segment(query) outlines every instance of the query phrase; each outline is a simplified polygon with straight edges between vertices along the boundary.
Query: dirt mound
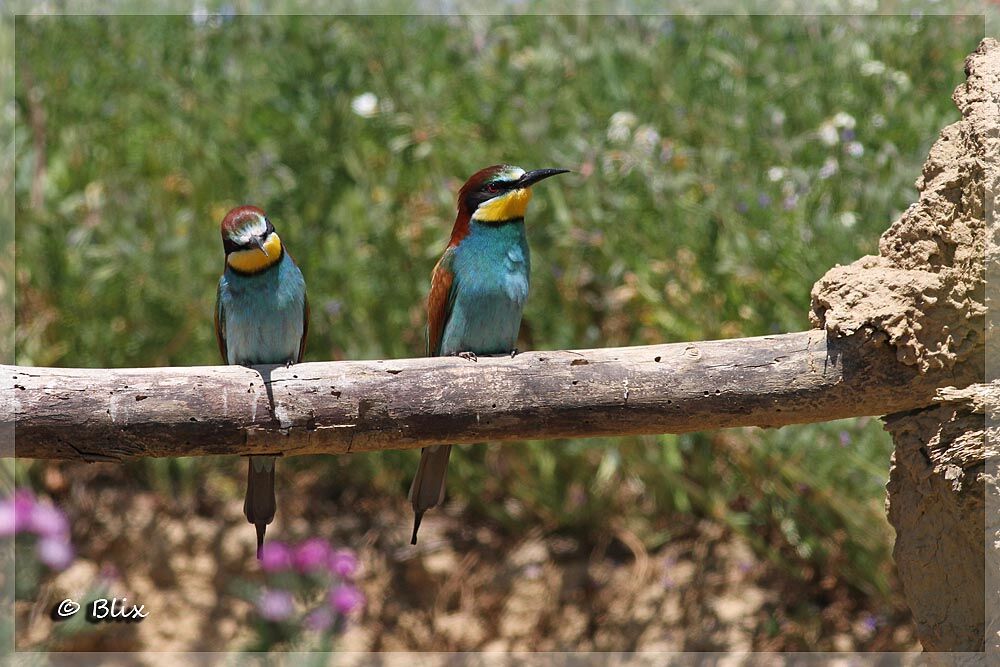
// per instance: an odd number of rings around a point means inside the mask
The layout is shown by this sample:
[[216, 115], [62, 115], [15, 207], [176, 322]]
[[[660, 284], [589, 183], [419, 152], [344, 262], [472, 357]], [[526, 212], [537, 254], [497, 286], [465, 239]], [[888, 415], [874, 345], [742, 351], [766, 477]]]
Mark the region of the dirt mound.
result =
[[[1000, 181], [1000, 42], [986, 38], [966, 61], [967, 80], [952, 95], [963, 119], [945, 128], [932, 148], [916, 185], [921, 195], [882, 236], [877, 257], [869, 256], [830, 271], [813, 287], [813, 322], [835, 336], [849, 336], [861, 330], [883, 337], [896, 349], [898, 360], [926, 372], [945, 370], [962, 391], [941, 389], [938, 405], [885, 418], [896, 445], [888, 486], [888, 514], [897, 534], [894, 554], [909, 604], [913, 610], [922, 643], [927, 650], [982, 651], [984, 632], [984, 535], [985, 429], [984, 384], [965, 387], [970, 381], [984, 383], [986, 367], [987, 269], [1000, 280], [1000, 253], [995, 224], [987, 233], [987, 211], [993, 216], [993, 196]], [[994, 279], [989, 296], [995, 301], [999, 287]]]

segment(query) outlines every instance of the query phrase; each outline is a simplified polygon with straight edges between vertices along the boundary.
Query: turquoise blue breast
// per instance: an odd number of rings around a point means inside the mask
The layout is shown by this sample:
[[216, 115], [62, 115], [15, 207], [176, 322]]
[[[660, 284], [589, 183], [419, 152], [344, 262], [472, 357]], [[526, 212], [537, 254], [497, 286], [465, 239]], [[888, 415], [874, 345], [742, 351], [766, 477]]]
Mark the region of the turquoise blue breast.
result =
[[219, 282], [220, 318], [224, 319], [228, 363], [247, 365], [295, 362], [298, 357], [304, 323], [305, 284], [300, 270], [286, 253], [277, 265], [254, 275], [240, 275], [227, 268]]
[[467, 351], [484, 355], [509, 353], [516, 345], [523, 310], [529, 291], [530, 256], [523, 220], [499, 225], [488, 225], [471, 221], [469, 234], [457, 246], [452, 267], [454, 274], [454, 304], [444, 330], [439, 354], [446, 355]]

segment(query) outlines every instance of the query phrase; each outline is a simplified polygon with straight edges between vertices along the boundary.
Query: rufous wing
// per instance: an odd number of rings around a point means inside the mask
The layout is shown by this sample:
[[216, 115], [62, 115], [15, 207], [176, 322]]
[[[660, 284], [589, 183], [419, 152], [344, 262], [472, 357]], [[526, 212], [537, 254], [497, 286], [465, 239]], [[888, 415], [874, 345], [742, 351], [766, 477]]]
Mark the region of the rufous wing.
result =
[[455, 283], [455, 277], [452, 267], [455, 251], [455, 247], [449, 246], [444, 253], [432, 272], [431, 287], [427, 302], [428, 321], [427, 336], [427, 356], [440, 356], [440, 347], [446, 324], [450, 316], [452, 307], [454, 303]]
[[296, 363], [301, 363], [303, 359], [306, 346], [310, 314], [310, 310], [307, 295], [303, 294], [303, 299], [304, 303], [303, 308], [303, 328]]
[[225, 315], [223, 309], [223, 302], [221, 296], [221, 281], [217, 293], [217, 299], [214, 322], [217, 341], [224, 364], [229, 364], [227, 348], [225, 326]]

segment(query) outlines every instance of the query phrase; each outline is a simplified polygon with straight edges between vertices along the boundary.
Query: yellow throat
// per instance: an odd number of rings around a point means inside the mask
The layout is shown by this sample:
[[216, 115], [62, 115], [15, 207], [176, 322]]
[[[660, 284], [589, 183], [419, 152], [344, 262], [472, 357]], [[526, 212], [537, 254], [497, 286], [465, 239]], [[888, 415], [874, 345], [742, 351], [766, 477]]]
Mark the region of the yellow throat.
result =
[[532, 195], [530, 188], [522, 188], [511, 191], [504, 195], [487, 201], [480, 205], [472, 215], [472, 219], [484, 222], [501, 222], [523, 218]]
[[277, 234], [272, 232], [263, 243], [265, 252], [258, 248], [237, 251], [230, 253], [227, 257], [227, 265], [240, 273], [256, 273], [272, 266], [282, 257], [282, 247], [280, 239]]

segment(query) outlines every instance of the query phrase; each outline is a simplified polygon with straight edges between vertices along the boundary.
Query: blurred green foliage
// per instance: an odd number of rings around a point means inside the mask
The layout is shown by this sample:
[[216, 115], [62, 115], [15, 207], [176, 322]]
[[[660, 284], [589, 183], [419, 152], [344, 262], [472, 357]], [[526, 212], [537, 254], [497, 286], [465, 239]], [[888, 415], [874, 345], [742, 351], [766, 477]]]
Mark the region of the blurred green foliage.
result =
[[[423, 354], [424, 299], [431, 267], [448, 239], [457, 188], [476, 168], [495, 163], [571, 168], [575, 173], [538, 186], [528, 219], [534, 271], [521, 349], [611, 346], [753, 335], [806, 329], [810, 287], [829, 267], [877, 251], [877, 237], [915, 196], [913, 182], [937, 130], [958, 118], [949, 93], [963, 79], [962, 60], [983, 34], [975, 17], [608, 17], [594, 16], [454, 17], [86, 17], [19, 17], [16, 27], [16, 355], [21, 365], [110, 366], [217, 364], [211, 309], [223, 257], [217, 226], [229, 206], [249, 202], [265, 208], [305, 273], [313, 310], [307, 360], [411, 356]], [[869, 595], [886, 593], [891, 538], [882, 507], [891, 443], [875, 421], [851, 421], [803, 428], [466, 448], [453, 459], [449, 496], [520, 533], [530, 524], [591, 538], [616, 530], [633, 531], [654, 547], [706, 517], [748, 535], [759, 551], [810, 578], [834, 575]], [[416, 456], [413, 452], [287, 463], [327, 467], [331, 492], [351, 485], [404, 496]], [[220, 473], [216, 463], [199, 461], [133, 463], [139, 476], [163, 491], [192, 488], [192, 480]]]

